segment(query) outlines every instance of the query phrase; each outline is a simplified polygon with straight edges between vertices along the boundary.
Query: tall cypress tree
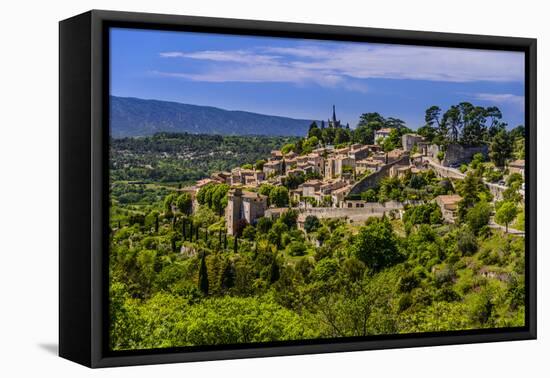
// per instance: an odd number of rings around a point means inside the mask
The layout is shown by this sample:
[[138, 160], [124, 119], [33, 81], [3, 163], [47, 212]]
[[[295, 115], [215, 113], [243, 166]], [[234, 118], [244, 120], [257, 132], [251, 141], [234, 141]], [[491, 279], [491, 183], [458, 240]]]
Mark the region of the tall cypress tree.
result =
[[227, 234], [224, 234], [224, 249], [227, 249]]
[[195, 239], [198, 243], [199, 239], [199, 227], [198, 225], [195, 229]]
[[186, 238], [186, 219], [182, 219], [182, 238], [184, 242]]
[[194, 223], [190, 222], [190, 226], [189, 241], [192, 242], [193, 236], [193, 224]]
[[280, 276], [279, 266], [277, 262], [276, 256], [273, 256], [272, 265], [271, 263], [270, 272], [270, 283], [275, 283], [280, 277]]
[[158, 233], [159, 229], [159, 218], [158, 214], [155, 214], [155, 233], [159, 234]]
[[199, 275], [198, 282], [199, 290], [206, 296], [208, 295], [209, 287], [208, 275], [206, 263], [205, 258], [206, 254], [207, 253], [203, 252], [201, 258], [200, 266], [199, 271]]

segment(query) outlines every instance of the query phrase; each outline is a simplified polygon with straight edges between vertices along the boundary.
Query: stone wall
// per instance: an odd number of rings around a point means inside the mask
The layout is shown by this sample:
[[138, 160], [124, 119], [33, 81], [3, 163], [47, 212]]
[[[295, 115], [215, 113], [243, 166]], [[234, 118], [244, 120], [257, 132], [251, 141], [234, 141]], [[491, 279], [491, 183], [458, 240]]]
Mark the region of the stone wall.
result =
[[390, 168], [395, 165], [410, 165], [410, 160], [408, 154], [399, 159], [389, 164], [384, 165], [380, 170], [369, 175], [363, 178], [354, 185], [351, 189], [348, 195], [356, 195], [361, 193], [369, 189], [377, 186], [381, 179], [388, 176]]
[[451, 144], [447, 146], [444, 160], [442, 161], [442, 165], [447, 166], [458, 166], [464, 163], [469, 163], [474, 155], [477, 153], [482, 153], [486, 158], [488, 153], [488, 147], [485, 145], [481, 146], [467, 147], [462, 146], [458, 144]]
[[361, 222], [371, 217], [380, 217], [392, 211], [401, 211], [404, 207], [404, 203], [393, 201], [383, 203], [379, 203], [375, 202], [371, 203], [366, 203], [364, 208], [332, 208], [324, 207], [301, 209], [300, 212], [298, 222], [303, 221], [308, 215], [313, 215], [320, 219], [335, 218], [345, 218], [352, 222]]

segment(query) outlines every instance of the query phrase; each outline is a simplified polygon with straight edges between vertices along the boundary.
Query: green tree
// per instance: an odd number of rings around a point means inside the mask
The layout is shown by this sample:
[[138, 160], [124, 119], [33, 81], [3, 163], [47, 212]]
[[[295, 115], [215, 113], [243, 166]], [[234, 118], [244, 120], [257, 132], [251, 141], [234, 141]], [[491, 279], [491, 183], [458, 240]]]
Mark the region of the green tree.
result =
[[256, 234], [256, 230], [252, 225], [248, 225], [243, 229], [242, 236], [243, 238], [249, 240], [249, 241], [253, 241], [255, 238]]
[[224, 210], [228, 203], [227, 194], [229, 190], [229, 185], [225, 184], [219, 184], [214, 187], [213, 188], [211, 196], [211, 207], [217, 214], [222, 215]]
[[338, 145], [350, 142], [351, 138], [351, 136], [349, 130], [341, 128], [338, 128], [335, 133], [334, 144]]
[[263, 217], [258, 220], [256, 227], [258, 233], [263, 234], [267, 234], [271, 228], [273, 221], [272, 223], [271, 219], [266, 217]]
[[397, 239], [394, 233], [393, 228], [388, 219], [384, 217], [380, 220], [374, 218], [365, 226], [361, 227], [352, 247], [352, 254], [367, 265], [367, 266], [375, 271], [379, 271], [396, 263], [402, 260], [402, 256], [399, 251], [397, 245]]
[[293, 143], [288, 143], [282, 146], [281, 151], [283, 154], [287, 154], [292, 151], [296, 152], [296, 145]]
[[315, 137], [320, 140], [322, 137], [322, 133], [321, 129], [319, 129], [316, 122], [314, 121], [310, 126], [308, 133], [308, 138]]
[[164, 209], [166, 213], [171, 213], [177, 197], [175, 193], [171, 193], [164, 198]]
[[505, 224], [506, 228], [506, 234], [508, 231], [508, 227], [510, 223], [514, 220], [518, 213], [518, 209], [515, 203], [510, 202], [505, 200], [498, 208], [496, 212], [495, 217], [496, 222], [501, 224]]
[[366, 191], [361, 193], [361, 199], [367, 202], [376, 202], [378, 201], [378, 197], [376, 191], [373, 189], [369, 189]]
[[477, 239], [475, 235], [470, 228], [466, 225], [460, 229], [457, 235], [457, 247], [460, 252], [465, 256], [469, 256], [477, 252], [478, 248], [478, 244]]
[[208, 296], [209, 290], [209, 284], [207, 268], [206, 263], [206, 254], [204, 251], [201, 255], [200, 265], [199, 269], [198, 284], [199, 289], [203, 294], [204, 296]]
[[508, 133], [504, 130], [500, 130], [494, 137], [490, 145], [490, 149], [489, 156], [492, 162], [498, 167], [504, 167], [507, 159], [508, 159], [512, 156], [513, 146], [513, 142], [510, 138]]
[[289, 202], [289, 193], [287, 188], [283, 186], [275, 186], [270, 192], [269, 197], [270, 203], [277, 207], [284, 207], [288, 206]]
[[481, 200], [482, 193], [488, 193], [488, 190], [485, 185], [479, 172], [477, 171], [472, 171], [467, 173], [464, 179], [458, 183], [457, 188], [458, 193], [461, 195], [462, 199], [459, 203], [458, 208], [458, 215], [460, 220], [464, 222], [468, 210]]
[[276, 256], [273, 256], [271, 265], [270, 266], [269, 280], [271, 284], [272, 284], [278, 281], [280, 277], [280, 269]]
[[265, 166], [266, 161], [262, 159], [258, 160], [257, 160], [255, 164], [255, 169], [259, 171], [262, 171], [263, 169], [264, 164]]
[[478, 153], [474, 154], [470, 163], [471, 167], [474, 169], [478, 169], [481, 164], [485, 161], [485, 156], [481, 153]]
[[306, 253], [307, 249], [303, 242], [299, 241], [293, 241], [288, 244], [286, 248], [287, 252], [290, 256], [302, 256]]
[[299, 211], [292, 209], [290, 209], [282, 213], [278, 221], [286, 225], [287, 228], [290, 229], [295, 228], [297, 224], [298, 212]]
[[308, 215], [305, 220], [304, 223], [304, 230], [308, 233], [316, 231], [320, 226], [321, 224], [317, 216], [312, 215]]
[[319, 143], [319, 138], [315, 136], [311, 136], [313, 137], [308, 138], [303, 142], [302, 149], [302, 153], [309, 153], [313, 151], [318, 145]]
[[479, 201], [467, 211], [465, 219], [467, 223], [475, 234], [478, 235], [482, 228], [488, 225], [492, 209], [491, 205], [485, 201]]
[[187, 215], [190, 215], [192, 210], [192, 199], [190, 194], [186, 192], [178, 196], [176, 201], [176, 205], [179, 211]]

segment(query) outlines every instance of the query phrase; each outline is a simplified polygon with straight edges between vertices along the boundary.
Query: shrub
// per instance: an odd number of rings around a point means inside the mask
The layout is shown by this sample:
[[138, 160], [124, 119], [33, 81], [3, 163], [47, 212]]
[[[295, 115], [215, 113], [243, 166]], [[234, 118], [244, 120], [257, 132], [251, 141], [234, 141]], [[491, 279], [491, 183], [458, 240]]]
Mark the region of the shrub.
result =
[[462, 228], [459, 232], [457, 236], [457, 247], [460, 252], [464, 255], [468, 256], [473, 254], [478, 251], [478, 246], [476, 236], [468, 226]]
[[304, 223], [304, 228], [307, 233], [313, 232], [317, 230], [321, 225], [320, 221], [319, 221], [318, 217], [317, 217], [313, 215], [308, 215], [305, 220]]

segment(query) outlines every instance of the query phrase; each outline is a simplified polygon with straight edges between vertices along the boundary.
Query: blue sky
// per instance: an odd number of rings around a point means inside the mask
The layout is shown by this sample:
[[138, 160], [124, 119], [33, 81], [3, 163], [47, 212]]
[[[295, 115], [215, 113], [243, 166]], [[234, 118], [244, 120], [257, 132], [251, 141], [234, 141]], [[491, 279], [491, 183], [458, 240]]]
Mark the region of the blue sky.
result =
[[502, 111], [504, 121], [513, 127], [524, 123], [524, 54], [519, 52], [512, 52], [313, 40], [222, 35], [199, 33], [156, 31], [130, 29], [111, 29], [111, 95], [163, 100], [307, 119], [328, 119], [335, 103], [338, 118], [354, 127], [361, 113], [377, 111], [386, 117], [402, 118], [413, 130], [424, 124], [424, 111], [433, 104], [445, 110], [451, 105], [466, 101], [482, 106], [498, 106]]

